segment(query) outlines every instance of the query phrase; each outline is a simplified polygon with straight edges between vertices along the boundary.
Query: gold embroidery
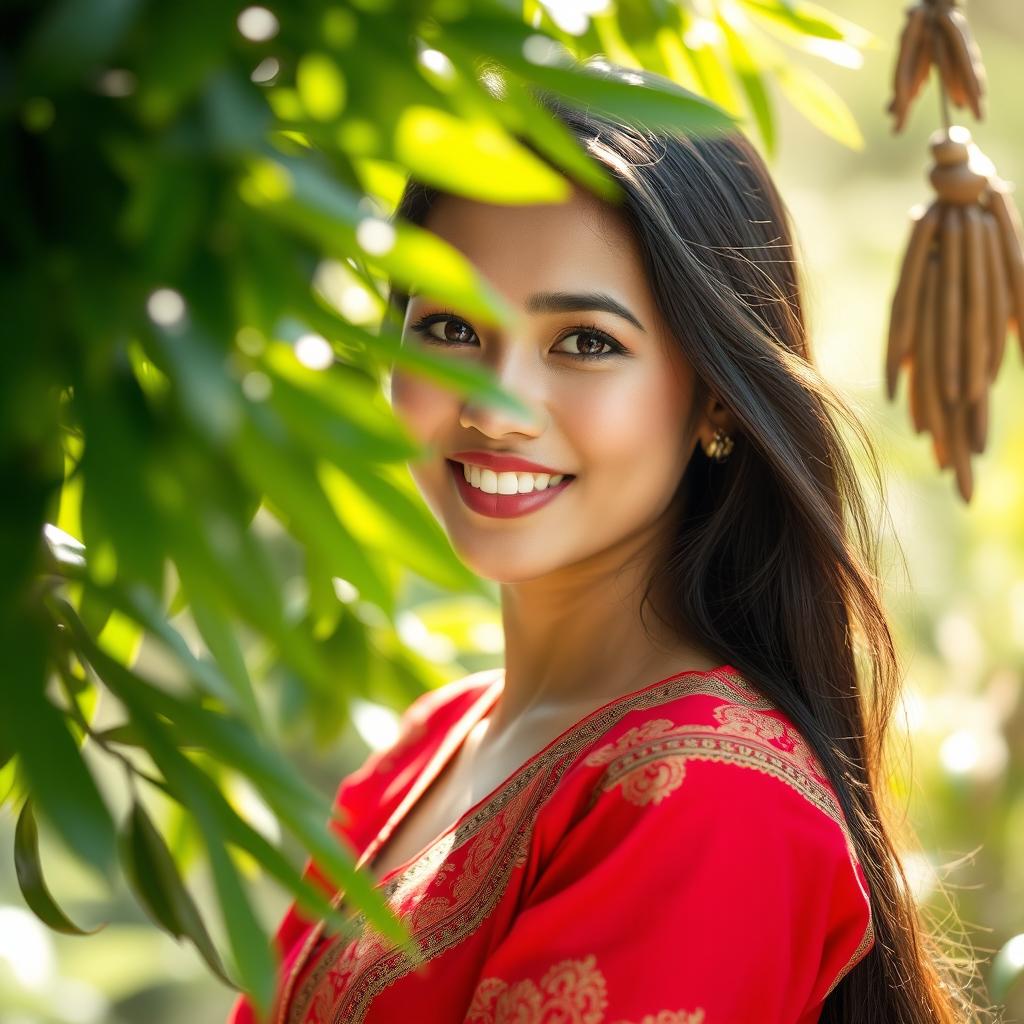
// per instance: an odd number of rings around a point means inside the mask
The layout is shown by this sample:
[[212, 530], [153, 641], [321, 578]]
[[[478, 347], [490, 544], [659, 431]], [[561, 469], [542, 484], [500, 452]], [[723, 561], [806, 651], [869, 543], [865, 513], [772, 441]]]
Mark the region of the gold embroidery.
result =
[[557, 1020], [566, 1024], [601, 1024], [607, 1004], [607, 990], [604, 976], [596, 967], [596, 957], [590, 955], [580, 960], [567, 959], [553, 965], [543, 977], [539, 987], [530, 979], [524, 979], [510, 985], [499, 978], [483, 978], [476, 990], [464, 1024], [531, 1024], [545, 1020]]
[[[748, 710], [769, 711], [776, 708], [734, 671], [717, 670], [712, 672], [688, 672], [622, 698], [580, 721], [540, 755], [523, 765], [479, 808], [399, 874], [379, 888], [394, 910], [402, 912], [426, 962], [466, 940], [486, 920], [506, 891], [511, 873], [525, 864], [534, 819], [578, 755], [633, 711], [657, 707], [694, 693], [715, 697]], [[322, 931], [322, 923], [311, 930], [284, 983], [274, 1019], [279, 1024], [295, 1024], [360, 1024], [375, 996], [417, 966], [401, 951], [393, 948], [366, 927], [365, 917], [359, 912], [353, 916], [359, 938], [333, 936], [293, 997], [291, 991]], [[727, 718], [717, 726], [676, 726], [664, 718], [629, 731], [654, 745], [674, 743], [672, 756], [659, 749], [648, 760], [664, 760], [677, 769], [685, 760], [674, 752], [685, 749], [687, 757], [742, 764], [784, 779], [845, 828], [839, 808], [824, 778], [816, 778], [812, 760], [773, 745], [762, 733], [779, 720], [753, 722]], [[649, 779], [638, 774], [630, 784], [630, 792], [660, 800], [683, 780], [672, 767], [655, 766]], [[463, 878], [453, 874], [450, 856], [468, 844]], [[630, 747], [618, 740], [608, 765], [610, 774]], [[754, 733], [741, 743], [720, 733], [745, 728]], [[870, 920], [864, 941], [871, 939]], [[642, 757], [630, 769], [639, 770]], [[458, 881], [456, 893], [448, 881]]]
[[[608, 1003], [607, 982], [601, 970], [597, 967], [595, 954], [590, 954], [581, 959], [565, 959], [553, 965], [542, 978], [539, 986], [530, 979], [523, 979], [511, 984], [497, 977], [482, 978], [474, 993], [464, 1024], [538, 1024], [557, 1021], [561, 1024], [605, 1024], [605, 1013]], [[705, 1016], [702, 1008], [692, 1012], [664, 1010], [644, 1016], [638, 1024], [703, 1024]], [[631, 1024], [625, 1020], [616, 1024]]]
[[[685, 774], [684, 761], [690, 758], [731, 761], [772, 774], [790, 784], [842, 826], [843, 818], [838, 804], [830, 792], [818, 780], [826, 779], [820, 763], [804, 740], [789, 729], [784, 721], [756, 709], [721, 703], [712, 713], [718, 725], [677, 724], [667, 719], [654, 719], [627, 731], [615, 741], [597, 749], [586, 758], [584, 763], [590, 766], [609, 765], [601, 782], [595, 788], [590, 801], [591, 806], [602, 792], [621, 786], [623, 798], [637, 806], [658, 803], [681, 785]], [[751, 739], [752, 746], [729, 748], [717, 742], [723, 735]], [[704, 737], [708, 742], [694, 743], [694, 737]]]

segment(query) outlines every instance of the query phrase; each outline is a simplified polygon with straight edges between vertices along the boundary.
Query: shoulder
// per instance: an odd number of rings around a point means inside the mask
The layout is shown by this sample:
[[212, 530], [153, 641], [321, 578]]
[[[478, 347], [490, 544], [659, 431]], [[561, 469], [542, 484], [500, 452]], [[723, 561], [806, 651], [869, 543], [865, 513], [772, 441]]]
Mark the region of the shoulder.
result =
[[429, 689], [416, 697], [399, 716], [394, 738], [385, 746], [371, 752], [361, 767], [343, 779], [336, 795], [336, 803], [353, 796], [358, 792], [377, 785], [384, 786], [397, 775], [417, 770], [447, 732], [487, 690], [500, 670], [489, 669], [471, 673]]
[[501, 668], [481, 670], [462, 676], [427, 690], [412, 701], [400, 718], [399, 735], [411, 725], [436, 719], [459, 718], [484, 694], [501, 672]]
[[732, 898], [749, 904], [753, 889], [768, 885], [791, 912], [806, 904], [794, 921], [816, 914], [824, 927], [823, 940], [836, 943], [842, 962], [835, 966], [831, 988], [868, 952], [874, 940], [868, 883], [838, 797], [817, 756], [793, 721], [736, 674], [718, 672], [685, 678], [628, 712], [584, 752], [575, 769], [584, 775], [582, 817], [591, 819], [590, 828], [619, 835], [656, 836], [658, 847], [670, 851], [673, 872], [692, 881], [715, 879], [724, 905]]

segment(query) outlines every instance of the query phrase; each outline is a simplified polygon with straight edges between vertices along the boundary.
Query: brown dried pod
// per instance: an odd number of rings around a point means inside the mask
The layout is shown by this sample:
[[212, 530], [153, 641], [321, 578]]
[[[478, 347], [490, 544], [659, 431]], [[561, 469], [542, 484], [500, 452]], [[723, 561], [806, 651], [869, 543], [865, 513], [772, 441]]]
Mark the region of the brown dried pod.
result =
[[1003, 359], [1008, 324], [1012, 303], [1007, 272], [1004, 264], [998, 226], [995, 216], [991, 212], [983, 211], [982, 216], [986, 254], [985, 278], [988, 286], [989, 342], [989, 354], [988, 377], [990, 382], [994, 381]]
[[940, 362], [944, 397], [948, 403], [955, 403], [961, 396], [961, 332], [963, 297], [962, 253], [963, 231], [961, 208], [950, 203], [943, 210], [940, 245], [941, 273], [941, 292], [940, 301], [942, 306]]
[[933, 60], [938, 70], [942, 84], [952, 103], [958, 107], [965, 108], [968, 104], [967, 94], [958, 74], [957, 68], [950, 53], [948, 41], [933, 20], [931, 24], [930, 40]]
[[976, 64], [975, 54], [970, 42], [971, 38], [966, 18], [963, 14], [951, 6], [935, 12], [935, 20], [938, 28], [943, 34], [948, 44], [956, 74], [963, 87], [971, 111], [978, 120], [983, 120], [982, 99], [984, 73], [979, 60]]
[[886, 110], [895, 116], [894, 132], [898, 132], [904, 123], [911, 98], [910, 91], [920, 47], [928, 21], [928, 12], [925, 6], [920, 3], [906, 8], [906, 17], [901, 34], [893, 76], [893, 95]]
[[938, 252], [931, 252], [926, 262], [921, 298], [920, 326], [916, 339], [915, 359], [920, 381], [920, 397], [923, 424], [932, 434], [936, 457], [941, 464], [945, 459], [947, 426], [943, 406], [938, 354], [939, 342], [938, 314], [940, 263]]
[[932, 29], [931, 20], [929, 16], [919, 40], [915, 54], [908, 89], [907, 108], [912, 103], [921, 90], [928, 77], [932, 64], [932, 50], [931, 41]]
[[978, 119], [984, 119], [984, 101], [987, 88], [987, 76], [980, 49], [974, 37], [965, 13], [955, 5], [951, 5], [947, 16], [949, 20], [958, 30], [968, 55], [972, 76], [968, 86], [972, 85], [978, 99]]
[[898, 282], [891, 305], [886, 366], [887, 392], [890, 399], [894, 397], [900, 367], [911, 350], [911, 341], [914, 332], [922, 275], [926, 256], [935, 236], [941, 216], [941, 207], [934, 201], [926, 208], [914, 208], [911, 212], [913, 224], [901, 267]]
[[995, 217], [998, 225], [1002, 251], [1009, 282], [1009, 290], [1012, 297], [1011, 316], [1021, 347], [1024, 353], [1024, 233], [1018, 213], [1008, 194], [1010, 185], [1001, 179], [996, 179], [989, 182], [988, 208]]
[[983, 231], [982, 210], [973, 204], [963, 207], [964, 229], [964, 258], [966, 283], [964, 313], [964, 327], [967, 347], [965, 368], [966, 372], [966, 396], [969, 402], [976, 402], [988, 384], [988, 329], [986, 308], [987, 292], [984, 277], [986, 263]]
[[961, 400], [953, 406], [951, 412], [951, 428], [950, 432], [951, 458], [959, 493], [965, 502], [969, 502], [973, 492], [973, 475], [971, 463], [970, 434], [970, 426], [967, 407]]

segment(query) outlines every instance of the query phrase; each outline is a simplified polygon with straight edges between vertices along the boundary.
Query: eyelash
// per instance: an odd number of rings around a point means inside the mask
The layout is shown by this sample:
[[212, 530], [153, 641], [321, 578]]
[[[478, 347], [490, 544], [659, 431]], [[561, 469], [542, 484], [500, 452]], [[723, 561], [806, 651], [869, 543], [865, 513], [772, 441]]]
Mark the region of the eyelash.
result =
[[[612, 347], [612, 351], [597, 353], [560, 353], [579, 360], [600, 360], [610, 356], [627, 354], [625, 347], [595, 325], [582, 324], [574, 327], [559, 338], [558, 343], [577, 334], [591, 335]], [[444, 310], [423, 316], [410, 325], [410, 329], [416, 332], [433, 343], [449, 347], [459, 347], [459, 343], [444, 341], [427, 333], [427, 328], [435, 323], [455, 320], [472, 329], [467, 322], [450, 310]]]

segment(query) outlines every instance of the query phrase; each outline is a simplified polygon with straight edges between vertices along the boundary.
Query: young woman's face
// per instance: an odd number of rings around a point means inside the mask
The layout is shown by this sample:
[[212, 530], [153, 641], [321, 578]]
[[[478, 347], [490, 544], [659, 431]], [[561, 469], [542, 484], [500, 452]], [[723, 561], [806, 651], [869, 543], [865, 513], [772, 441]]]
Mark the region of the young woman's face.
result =
[[[536, 416], [532, 419], [471, 402], [430, 381], [395, 368], [391, 383], [392, 407], [417, 440], [429, 445], [430, 455], [409, 465], [414, 479], [461, 559], [480, 576], [508, 583], [533, 579], [607, 553], [615, 565], [615, 548], [627, 551], [657, 529], [696, 445], [696, 432], [685, 433], [693, 399], [694, 374], [657, 313], [635, 240], [618, 210], [576, 189], [570, 201], [559, 205], [499, 206], [444, 195], [432, 208], [426, 226], [462, 252], [504, 296], [515, 312], [515, 322], [497, 329], [423, 294], [412, 294], [403, 326], [403, 344], [426, 347], [448, 359], [486, 365]], [[476, 492], [467, 503], [463, 465], [450, 463], [454, 454], [471, 450], [514, 455], [574, 477], [547, 501], [523, 513], [519, 507], [537, 499]], [[602, 296], [622, 313], [597, 308], [593, 301], [553, 303], [542, 296]], [[499, 493], [512, 482], [497, 476]]]

